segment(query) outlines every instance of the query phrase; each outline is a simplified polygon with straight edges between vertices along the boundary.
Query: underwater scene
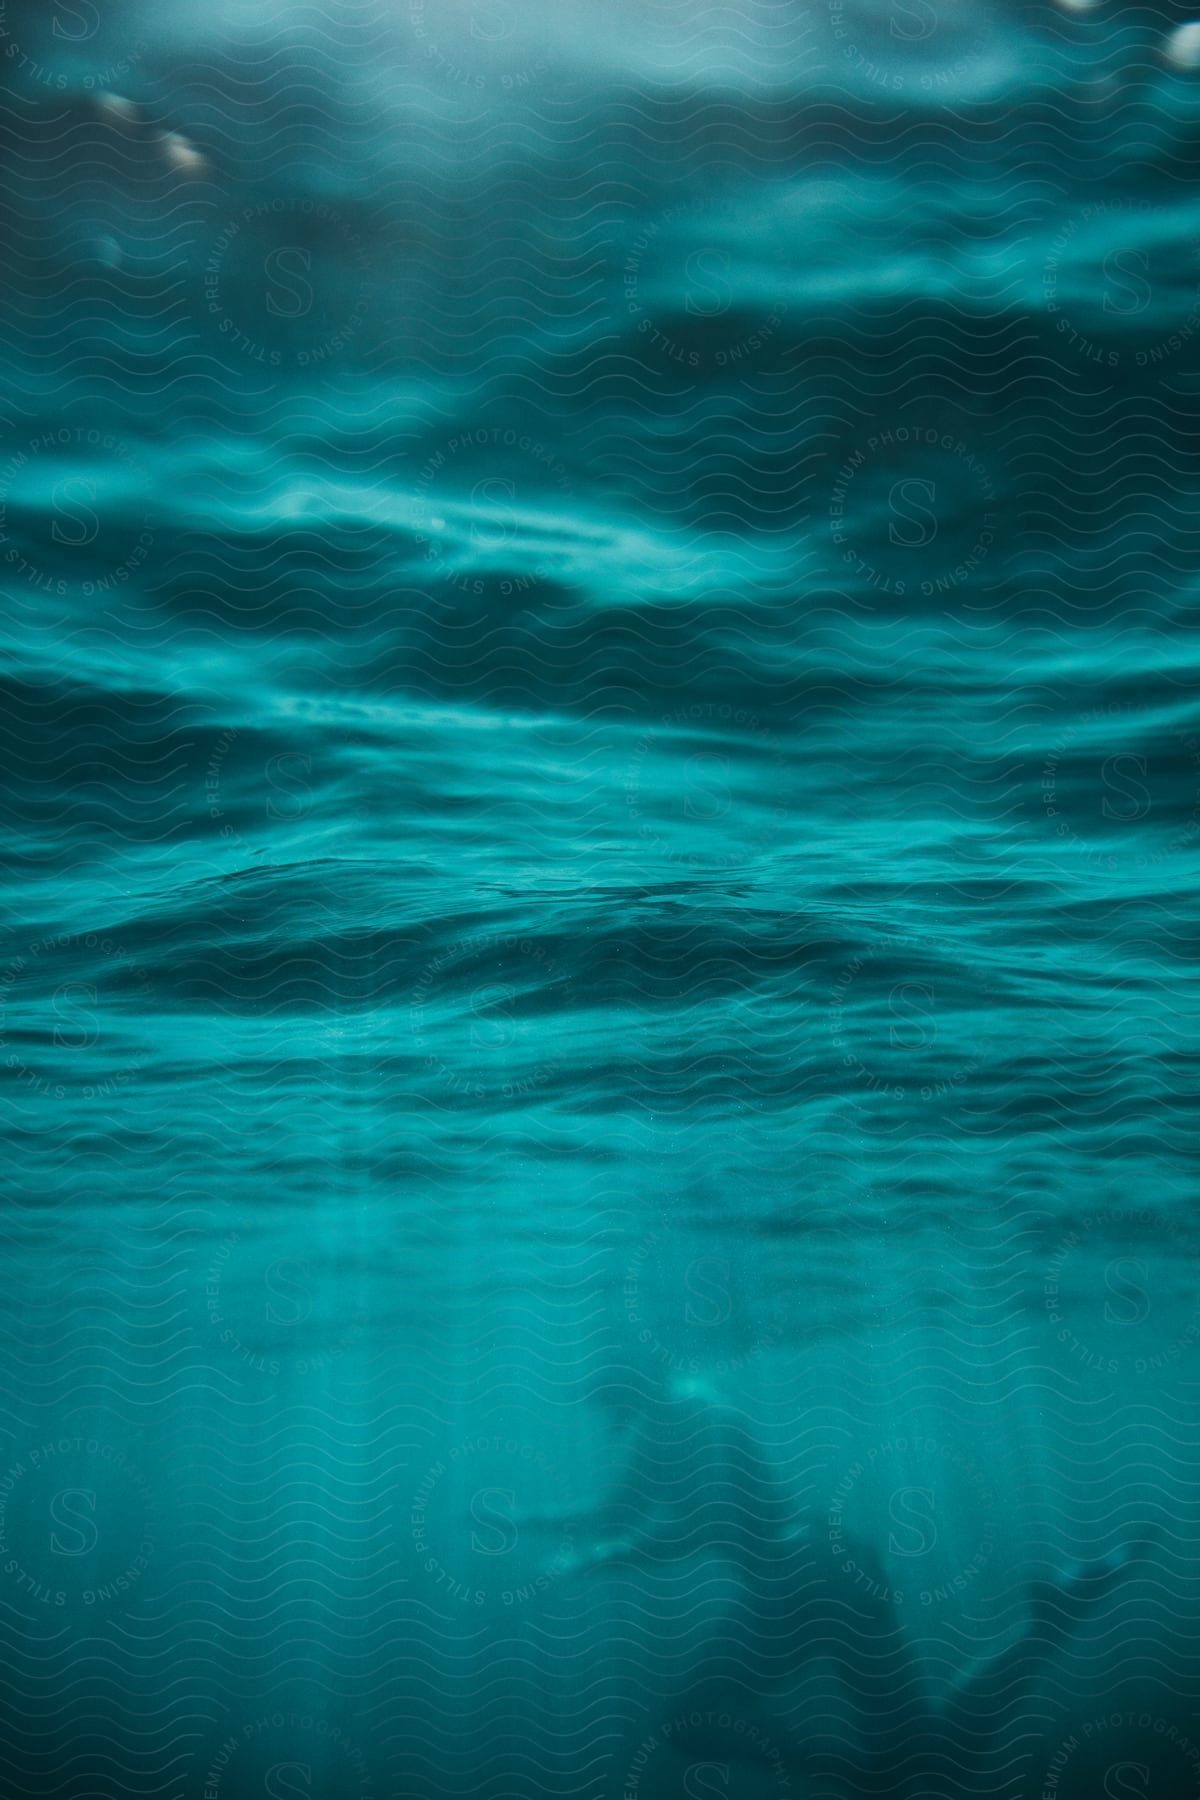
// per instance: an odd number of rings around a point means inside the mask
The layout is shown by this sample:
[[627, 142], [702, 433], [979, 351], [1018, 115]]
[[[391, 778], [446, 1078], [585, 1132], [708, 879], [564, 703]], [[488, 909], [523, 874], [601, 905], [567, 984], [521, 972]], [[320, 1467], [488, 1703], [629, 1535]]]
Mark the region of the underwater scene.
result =
[[0, 0], [2, 742], [0, 1016], [6, 1302], [0, 1324], [0, 1789], [9, 1800], [1192, 1800], [1200, 1795], [1200, 1116], [1200, 15], [1119, 0]]

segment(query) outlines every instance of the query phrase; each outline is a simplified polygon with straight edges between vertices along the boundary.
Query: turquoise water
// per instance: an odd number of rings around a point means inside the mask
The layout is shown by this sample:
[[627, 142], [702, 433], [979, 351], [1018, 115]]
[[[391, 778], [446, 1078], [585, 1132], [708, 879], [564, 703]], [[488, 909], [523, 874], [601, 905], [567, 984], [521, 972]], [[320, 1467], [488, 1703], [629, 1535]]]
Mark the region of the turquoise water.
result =
[[1191, 1796], [1197, 1789], [1196, 853], [1200, 824], [1197, 634], [1200, 81], [1168, 8], [769, 1], [568, 11], [533, 0], [376, 0], [159, 6], [1, 5], [5, 266], [0, 558], [6, 605], [0, 1050], [6, 1142], [0, 1569], [6, 1795], [640, 1800]]

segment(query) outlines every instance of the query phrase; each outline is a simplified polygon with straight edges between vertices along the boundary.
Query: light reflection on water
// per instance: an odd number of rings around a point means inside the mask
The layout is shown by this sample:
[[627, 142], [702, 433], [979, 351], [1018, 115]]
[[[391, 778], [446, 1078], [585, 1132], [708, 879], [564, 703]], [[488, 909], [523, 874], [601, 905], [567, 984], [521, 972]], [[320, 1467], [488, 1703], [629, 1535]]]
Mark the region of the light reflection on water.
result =
[[0, 1047], [9, 1133], [10, 1373], [0, 1508], [14, 1791], [213, 1793], [686, 1792], [916, 1794], [1097, 1790], [1119, 1762], [1185, 1793], [1195, 1346], [1190, 860], [1200, 799], [1191, 670], [1194, 87], [1160, 52], [1174, 15], [1097, 23], [1068, 11], [763, 6], [574, 15], [524, 4], [66, 12], [9, 6], [4, 150], [11, 253], [0, 554], [13, 629], [4, 677], [8, 882], [0, 950]]

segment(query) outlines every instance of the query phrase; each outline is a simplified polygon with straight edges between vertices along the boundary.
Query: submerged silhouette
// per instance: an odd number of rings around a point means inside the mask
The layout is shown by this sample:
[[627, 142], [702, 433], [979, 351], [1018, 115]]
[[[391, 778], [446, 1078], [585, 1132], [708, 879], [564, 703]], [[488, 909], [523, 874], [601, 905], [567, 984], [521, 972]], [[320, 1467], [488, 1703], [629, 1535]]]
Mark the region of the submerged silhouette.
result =
[[[592, 1541], [577, 1554], [573, 1570], [660, 1588], [664, 1606], [655, 1615], [666, 1632], [686, 1582], [689, 1616], [699, 1621], [681, 1656], [663, 1655], [658, 1690], [646, 1696], [653, 1715], [648, 1742], [667, 1732], [673, 1753], [690, 1758], [737, 1756], [763, 1763], [781, 1747], [789, 1787], [815, 1764], [802, 1682], [816, 1669], [830, 1678], [821, 1692], [823, 1724], [841, 1743], [831, 1752], [856, 1795], [908, 1800], [942, 1791], [972, 1792], [1005, 1753], [1005, 1741], [1020, 1727], [1037, 1682], [1135, 1563], [1147, 1539], [1033, 1584], [1026, 1594], [1024, 1617], [1009, 1641], [930, 1692], [880, 1556], [872, 1544], [839, 1528], [836, 1551], [817, 1517], [796, 1521], [794, 1505], [747, 1417], [702, 1380], [690, 1378], [643, 1412], [631, 1432], [613, 1490], [599, 1511]], [[830, 1690], [841, 1696], [842, 1716], [830, 1715]], [[762, 1730], [746, 1725], [750, 1706]]]

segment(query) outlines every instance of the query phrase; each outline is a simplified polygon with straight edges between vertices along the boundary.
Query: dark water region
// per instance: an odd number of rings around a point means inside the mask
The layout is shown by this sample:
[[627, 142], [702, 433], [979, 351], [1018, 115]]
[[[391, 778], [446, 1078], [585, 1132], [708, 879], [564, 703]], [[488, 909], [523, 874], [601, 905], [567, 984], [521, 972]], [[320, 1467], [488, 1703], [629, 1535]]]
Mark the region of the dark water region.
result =
[[0, 1023], [7, 1271], [0, 1485], [1, 1767], [8, 1795], [286, 1797], [899, 1800], [1183, 1800], [1200, 1791], [1196, 1205], [1200, 220], [1200, 35], [1184, 8], [954, 0], [644, 0], [568, 10], [533, 0], [176, 0], [168, 6], [3, 0], [0, 568], [6, 602]]

